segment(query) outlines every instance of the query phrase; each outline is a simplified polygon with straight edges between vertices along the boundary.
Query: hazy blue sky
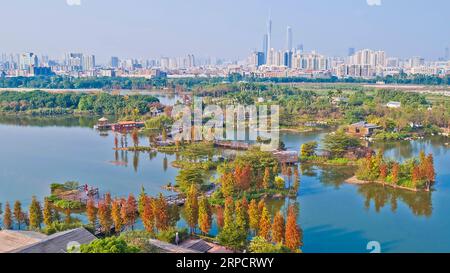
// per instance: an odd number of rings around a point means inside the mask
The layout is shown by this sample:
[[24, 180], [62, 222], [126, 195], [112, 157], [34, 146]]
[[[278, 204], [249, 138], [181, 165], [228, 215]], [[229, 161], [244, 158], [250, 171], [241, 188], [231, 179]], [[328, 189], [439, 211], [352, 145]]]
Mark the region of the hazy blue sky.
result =
[[[115, 55], [123, 57], [158, 57], [164, 55], [174, 56], [192, 53], [198, 56], [211, 56], [233, 58], [244, 58], [254, 49], [260, 50], [268, 16], [271, 9], [273, 25], [273, 46], [281, 48], [285, 45], [286, 25], [293, 28], [294, 46], [302, 42], [307, 50], [315, 49], [322, 53], [330, 55], [346, 55], [348, 47], [362, 48], [385, 49], [388, 55], [404, 57], [418, 55], [428, 58], [437, 58], [444, 55], [444, 48], [450, 45], [450, 1], [445, 0], [220, 0], [37, 0], [0, 0], [1, 21], [0, 30], [0, 52], [15, 52], [30, 51], [57, 56], [69, 51], [79, 51], [96, 54], [102, 59]], [[81, 5], [68, 5], [67, 1], [75, 3], [81, 1]]]

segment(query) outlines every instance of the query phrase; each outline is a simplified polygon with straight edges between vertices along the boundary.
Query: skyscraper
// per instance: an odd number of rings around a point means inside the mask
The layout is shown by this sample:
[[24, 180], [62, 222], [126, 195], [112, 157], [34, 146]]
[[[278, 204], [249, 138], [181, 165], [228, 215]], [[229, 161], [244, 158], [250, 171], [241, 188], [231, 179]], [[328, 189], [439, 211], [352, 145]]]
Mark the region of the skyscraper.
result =
[[263, 42], [262, 51], [264, 55], [264, 63], [266, 63], [268, 54], [268, 36], [266, 33], [263, 37]]
[[86, 71], [93, 70], [95, 67], [95, 55], [86, 55], [88, 56], [84, 56], [83, 63], [83, 70]]
[[114, 68], [118, 68], [119, 64], [119, 58], [114, 56], [112, 57], [111, 58], [111, 67]]
[[[269, 18], [267, 26], [267, 49], [268, 51], [271, 50], [272, 46], [271, 48], [272, 25], [271, 15], [269, 15]], [[267, 60], [266, 63], [269, 63], [268, 58], [268, 56], [269, 54], [266, 55]]]
[[290, 26], [287, 26], [286, 41], [286, 50], [288, 51], [292, 51], [292, 30]]
[[449, 47], [446, 47], [445, 50], [445, 56], [444, 54], [445, 61], [446, 61], [450, 60], [450, 51]]
[[27, 53], [22, 53], [19, 57], [19, 66], [21, 70], [31, 71], [32, 67], [37, 67], [38, 65], [38, 59], [36, 55], [34, 53], [26, 52]]

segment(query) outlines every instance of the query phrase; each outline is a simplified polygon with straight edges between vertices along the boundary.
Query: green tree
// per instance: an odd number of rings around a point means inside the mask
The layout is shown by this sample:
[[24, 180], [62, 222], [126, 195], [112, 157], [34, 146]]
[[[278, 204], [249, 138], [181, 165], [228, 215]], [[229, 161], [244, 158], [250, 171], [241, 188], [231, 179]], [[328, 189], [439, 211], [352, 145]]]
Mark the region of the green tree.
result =
[[139, 248], [133, 246], [129, 246], [126, 241], [117, 237], [108, 237], [103, 239], [97, 239], [88, 244], [81, 245], [80, 249], [81, 253], [135, 253], [139, 252]]
[[187, 168], [180, 170], [180, 171], [175, 179], [177, 184], [180, 188], [180, 190], [186, 193], [190, 188], [192, 184], [193, 185], [200, 187], [204, 184], [204, 173], [202, 169], [196, 168], [190, 167], [192, 168]]
[[335, 133], [331, 133], [326, 135], [324, 139], [324, 148], [329, 154], [331, 158], [338, 158], [343, 157], [346, 152], [351, 148], [355, 148], [361, 145], [358, 139], [347, 135], [344, 131], [340, 130]]
[[301, 150], [300, 154], [302, 158], [307, 157], [315, 156], [316, 154], [316, 150], [318, 146], [318, 143], [315, 141], [310, 141], [312, 142], [307, 142], [301, 145]]
[[275, 245], [268, 241], [262, 237], [258, 236], [257, 236], [253, 238], [252, 239], [249, 246], [249, 248], [250, 252], [255, 253], [287, 253], [291, 252], [289, 249], [281, 244], [277, 244]]

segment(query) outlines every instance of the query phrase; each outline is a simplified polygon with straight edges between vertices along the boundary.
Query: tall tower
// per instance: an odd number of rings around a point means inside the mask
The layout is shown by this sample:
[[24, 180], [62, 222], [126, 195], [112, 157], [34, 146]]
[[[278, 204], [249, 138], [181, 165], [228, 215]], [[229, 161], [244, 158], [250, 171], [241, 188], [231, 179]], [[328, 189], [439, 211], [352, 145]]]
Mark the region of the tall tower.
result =
[[266, 34], [264, 34], [263, 39], [263, 43], [262, 50], [264, 55], [263, 60], [264, 58], [264, 64], [265, 64], [267, 59], [268, 53], [268, 35]]
[[271, 45], [272, 31], [272, 26], [271, 13], [269, 13], [269, 18], [267, 26], [267, 43], [268, 53], [271, 49]]
[[290, 26], [287, 26], [286, 41], [286, 50], [288, 51], [292, 51], [292, 30]]

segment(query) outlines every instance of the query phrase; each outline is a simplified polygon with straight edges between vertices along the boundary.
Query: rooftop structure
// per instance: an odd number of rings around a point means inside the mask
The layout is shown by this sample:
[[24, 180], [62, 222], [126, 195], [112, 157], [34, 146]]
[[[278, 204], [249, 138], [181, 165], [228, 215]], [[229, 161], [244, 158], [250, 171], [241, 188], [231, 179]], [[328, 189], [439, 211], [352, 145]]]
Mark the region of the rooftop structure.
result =
[[98, 238], [92, 234], [84, 228], [78, 228], [53, 234], [33, 244], [18, 248], [10, 252], [19, 253], [64, 253], [68, 252], [69, 243], [87, 244]]

